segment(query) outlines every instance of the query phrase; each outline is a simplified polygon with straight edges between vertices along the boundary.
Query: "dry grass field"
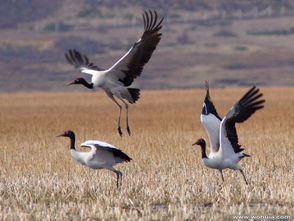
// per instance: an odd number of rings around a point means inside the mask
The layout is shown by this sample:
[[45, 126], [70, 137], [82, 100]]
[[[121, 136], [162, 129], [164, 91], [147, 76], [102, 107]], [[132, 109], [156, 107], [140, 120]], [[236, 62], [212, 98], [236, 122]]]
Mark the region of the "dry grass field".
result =
[[[244, 170], [250, 184], [246, 186], [239, 172], [224, 170], [225, 183], [222, 184], [218, 171], [208, 169], [201, 163], [200, 148], [191, 145], [199, 136], [208, 139], [199, 120], [205, 90], [143, 91], [139, 103], [130, 107], [130, 119], [132, 136], [128, 136], [124, 127], [124, 135], [121, 139], [116, 130], [117, 108], [103, 93], [38, 93], [0, 94], [0, 121], [1, 125], [0, 146], [0, 220], [222, 220], [229, 215], [244, 214], [282, 214], [293, 215], [294, 199], [293, 159], [294, 135], [294, 87], [286, 88], [261, 88], [266, 100], [265, 109], [258, 112], [243, 124], [238, 125], [239, 141], [252, 157], [242, 160], [239, 164]], [[123, 185], [120, 191], [116, 189], [116, 174], [103, 170], [95, 171], [74, 162], [69, 153], [69, 139], [54, 137], [68, 129], [75, 131], [77, 136], [77, 146], [85, 140], [94, 139], [105, 141], [118, 147], [134, 158], [131, 162], [115, 166], [123, 172]], [[221, 116], [237, 101], [248, 88], [211, 89], [212, 98]]]

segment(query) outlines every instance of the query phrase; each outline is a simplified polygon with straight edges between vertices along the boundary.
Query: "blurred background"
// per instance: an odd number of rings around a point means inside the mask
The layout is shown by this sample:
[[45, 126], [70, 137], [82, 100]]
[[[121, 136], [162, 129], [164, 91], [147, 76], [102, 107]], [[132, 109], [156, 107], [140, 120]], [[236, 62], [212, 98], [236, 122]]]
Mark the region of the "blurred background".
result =
[[66, 87], [65, 85], [75, 78], [83, 75], [73, 68], [64, 58], [64, 52], [71, 48], [75, 48], [89, 57], [92, 62], [104, 68], [108, 68], [122, 56], [141, 35], [143, 30], [142, 13], [145, 9], [156, 9], [160, 15], [165, 17], [162, 31], [163, 35], [160, 43], [152, 58], [146, 66], [141, 77], [137, 79], [135, 86], [139, 86], [144, 89], [153, 89], [196, 88], [203, 87], [205, 80], [209, 80], [213, 87], [232, 87], [247, 86], [255, 84], [261, 86], [294, 86], [294, 0], [288, 0], [183, 0], [60, 0], [0, 0], [0, 92], [52, 91], [81, 90], [88, 90], [81, 87]]

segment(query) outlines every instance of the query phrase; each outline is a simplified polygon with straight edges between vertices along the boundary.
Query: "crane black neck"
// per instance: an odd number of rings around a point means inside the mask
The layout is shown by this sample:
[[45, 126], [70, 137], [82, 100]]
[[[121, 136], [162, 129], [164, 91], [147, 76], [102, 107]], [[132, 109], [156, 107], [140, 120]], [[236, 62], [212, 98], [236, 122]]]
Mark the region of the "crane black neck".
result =
[[203, 143], [199, 144], [201, 148], [202, 158], [202, 159], [207, 158], [206, 151], [206, 143]]
[[75, 150], [75, 134], [73, 133], [69, 135], [70, 141], [70, 148], [71, 150]]
[[81, 84], [90, 89], [93, 89], [94, 85], [93, 83], [89, 83], [85, 80], [83, 78], [83, 81], [81, 81]]

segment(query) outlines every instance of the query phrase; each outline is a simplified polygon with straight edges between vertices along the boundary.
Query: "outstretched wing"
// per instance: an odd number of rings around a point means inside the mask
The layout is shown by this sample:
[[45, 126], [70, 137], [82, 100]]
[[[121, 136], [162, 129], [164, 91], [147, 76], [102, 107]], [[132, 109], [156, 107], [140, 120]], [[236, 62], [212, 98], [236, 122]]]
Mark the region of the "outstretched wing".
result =
[[211, 152], [217, 152], [219, 149], [219, 136], [220, 124], [222, 119], [220, 118], [212, 101], [210, 97], [209, 89], [209, 85], [207, 81], [206, 83], [206, 94], [203, 105], [202, 112], [200, 116], [200, 120], [203, 125], [204, 126], [209, 137], [211, 149]]
[[103, 147], [106, 148], [118, 149], [118, 148], [108, 143], [102, 141], [94, 140], [88, 140], [84, 142], [79, 146], [84, 147], [90, 147], [92, 145], [97, 145], [101, 147], [102, 149]]
[[101, 154], [101, 149], [103, 151], [111, 152], [114, 155], [116, 163], [125, 162], [123, 161], [128, 161], [132, 160], [130, 157], [119, 149], [112, 145], [105, 142], [93, 140], [89, 140], [81, 144], [81, 147], [95, 148], [100, 151], [97, 151], [96, 154]]
[[69, 49], [69, 50], [66, 54], [65, 52], [65, 56], [68, 62], [73, 65], [76, 69], [78, 69], [83, 73], [89, 74], [92, 75], [98, 71], [102, 71], [104, 69], [102, 69], [90, 62], [87, 56], [81, 54], [81, 53], [74, 49]]
[[258, 110], [264, 108], [263, 102], [264, 104], [265, 100], [260, 98], [264, 95], [258, 91], [260, 90], [254, 86], [234, 105], [224, 118], [221, 123], [221, 134], [220, 132], [221, 140], [221, 146], [224, 152], [233, 152], [238, 153], [244, 150], [238, 142], [238, 138], [236, 129], [235, 124], [240, 123], [245, 121], [254, 113]]
[[150, 59], [155, 49], [161, 38], [161, 33], [159, 32], [162, 27], [161, 22], [162, 24], [163, 18], [158, 21], [158, 16], [156, 11], [144, 11], [143, 16], [144, 28], [144, 32], [140, 39], [134, 44], [130, 50], [111, 67], [108, 74], [122, 82], [126, 86], [131, 85], [134, 79], [141, 74], [144, 66]]

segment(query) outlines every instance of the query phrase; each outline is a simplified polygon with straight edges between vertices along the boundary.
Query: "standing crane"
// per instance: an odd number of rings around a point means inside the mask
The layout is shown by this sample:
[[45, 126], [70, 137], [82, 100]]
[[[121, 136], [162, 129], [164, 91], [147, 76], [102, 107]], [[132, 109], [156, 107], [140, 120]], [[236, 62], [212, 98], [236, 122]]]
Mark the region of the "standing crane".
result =
[[114, 172], [117, 176], [117, 188], [122, 185], [122, 172], [112, 167], [118, 163], [127, 162], [132, 160], [129, 156], [114, 146], [105, 142], [93, 140], [88, 140], [81, 144], [81, 147], [86, 147], [92, 149], [88, 152], [81, 152], [76, 150], [75, 145], [75, 133], [69, 130], [64, 132], [64, 133], [57, 136], [58, 137], [62, 136], [70, 138], [70, 151], [71, 155], [75, 160], [83, 165], [93, 169], [106, 169]]
[[211, 168], [220, 170], [222, 180], [224, 181], [222, 170], [227, 168], [235, 170], [239, 170], [243, 177], [246, 184], [248, 184], [244, 172], [237, 164], [243, 157], [251, 157], [247, 154], [241, 152], [244, 150], [238, 142], [238, 137], [235, 125], [236, 123], [240, 123], [245, 121], [254, 113], [258, 110], [264, 108], [263, 103], [266, 101], [260, 98], [264, 95], [258, 91], [260, 90], [254, 86], [234, 105], [223, 119], [220, 118], [212, 102], [210, 97], [208, 83], [207, 86], [207, 91], [203, 106], [202, 112], [200, 118], [202, 123], [206, 129], [210, 141], [211, 149], [209, 156], [206, 155], [206, 141], [202, 138], [198, 139], [193, 145], [200, 145], [202, 153], [202, 160], [205, 166]]

